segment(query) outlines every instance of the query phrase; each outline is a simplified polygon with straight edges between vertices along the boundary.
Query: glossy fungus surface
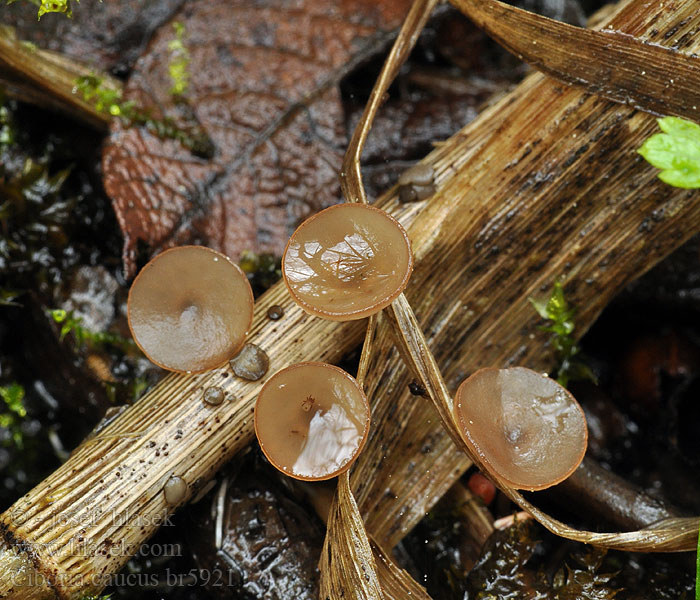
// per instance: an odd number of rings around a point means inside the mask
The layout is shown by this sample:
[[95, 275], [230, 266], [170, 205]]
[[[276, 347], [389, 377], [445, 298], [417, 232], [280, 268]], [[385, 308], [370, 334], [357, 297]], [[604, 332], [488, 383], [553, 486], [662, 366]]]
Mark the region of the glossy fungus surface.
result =
[[363, 447], [367, 436], [370, 420], [369, 404], [357, 381], [340, 368], [322, 363], [299, 363], [279, 371], [265, 383], [258, 397], [255, 408], [255, 430], [262, 450], [273, 465], [286, 474], [298, 479], [313, 480], [329, 479], [348, 469]]
[[341, 204], [326, 209], [307, 220], [295, 231], [288, 244], [282, 260], [282, 272], [287, 286], [293, 298], [306, 311], [328, 319], [342, 321], [362, 318], [379, 311], [393, 301], [407, 285], [413, 266], [410, 241], [405, 231], [395, 219], [380, 209], [360, 204]]
[[480, 369], [460, 385], [455, 399], [454, 412], [464, 439], [478, 457], [513, 487], [531, 490], [544, 489], [562, 481], [574, 471], [583, 458], [587, 443], [587, 428], [583, 411], [571, 394], [554, 380], [526, 368], [517, 367], [506, 369]]
[[220, 366], [240, 349], [251, 324], [253, 313], [253, 294], [245, 274], [226, 256], [207, 248], [198, 246], [184, 246], [171, 249], [158, 255], [145, 266], [136, 278], [129, 292], [128, 307], [129, 325], [135, 341], [151, 361], [166, 369], [183, 372], [198, 372]]

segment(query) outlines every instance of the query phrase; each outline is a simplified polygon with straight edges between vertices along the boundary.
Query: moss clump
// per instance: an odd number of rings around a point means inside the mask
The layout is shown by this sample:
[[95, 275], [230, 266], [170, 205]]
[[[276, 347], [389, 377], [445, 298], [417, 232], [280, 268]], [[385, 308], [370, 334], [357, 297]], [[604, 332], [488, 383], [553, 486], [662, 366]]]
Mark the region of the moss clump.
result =
[[556, 281], [549, 296], [546, 300], [539, 300], [530, 298], [530, 302], [538, 314], [550, 322], [540, 328], [551, 334], [550, 342], [555, 354], [558, 365], [556, 373], [556, 379], [562, 386], [567, 387], [570, 380], [590, 380], [597, 384], [597, 378], [588, 365], [581, 359], [580, 350], [573, 335], [575, 328], [574, 318], [576, 310], [570, 306], [564, 295], [563, 286], [560, 281]]
[[20, 451], [24, 446], [23, 434], [21, 428], [21, 421], [26, 417], [27, 413], [26, 409], [23, 403], [25, 392], [23, 387], [17, 383], [14, 382], [6, 386], [0, 386], [0, 397], [4, 403], [3, 412], [0, 412], [0, 428], [5, 430], [7, 434], [0, 442], [5, 446], [15, 445]]

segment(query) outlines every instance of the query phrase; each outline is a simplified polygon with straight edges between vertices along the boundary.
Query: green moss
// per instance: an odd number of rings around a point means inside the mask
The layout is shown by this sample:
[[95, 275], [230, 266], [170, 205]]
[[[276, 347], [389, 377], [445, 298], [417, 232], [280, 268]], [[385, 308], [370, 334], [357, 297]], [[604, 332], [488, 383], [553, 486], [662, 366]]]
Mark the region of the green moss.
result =
[[0, 107], [0, 148], [4, 149], [11, 145], [15, 142], [15, 130], [11, 112], [8, 106], [5, 104], [4, 99], [0, 96], [0, 103], [2, 104]]
[[38, 274], [52, 268], [59, 260], [70, 239], [67, 229], [71, 213], [76, 207], [79, 198], [63, 193], [62, 189], [71, 169], [67, 168], [52, 172], [49, 166], [50, 159], [47, 155], [38, 159], [7, 151], [0, 154], [0, 270], [4, 275], [3, 287], [0, 291], [0, 304], [12, 304], [26, 286], [31, 286], [31, 275]]
[[83, 99], [93, 104], [98, 111], [127, 119], [133, 119], [135, 115], [135, 107], [133, 102], [127, 102], [122, 100], [122, 91], [108, 85], [104, 78], [93, 74], [82, 76], [74, 81], [73, 93], [81, 95]]
[[21, 422], [27, 414], [26, 409], [23, 403], [25, 392], [23, 387], [17, 383], [12, 383], [7, 386], [0, 386], [0, 397], [4, 403], [3, 412], [0, 413], [0, 427], [9, 431], [10, 437], [2, 441], [3, 445], [7, 446], [13, 444], [19, 449], [23, 448], [24, 444], [21, 426]]
[[[38, 12], [38, 20], [46, 13], [64, 13], [68, 18], [72, 18], [71, 0], [41, 0]], [[79, 2], [79, 0], [74, 1]]]
[[[38, 7], [37, 19], [40, 20], [43, 15], [47, 13], [63, 13], [67, 18], [72, 18], [72, 9], [71, 4], [72, 0], [26, 0]], [[12, 4], [18, 0], [7, 0], [7, 5]], [[80, 0], [75, 0], [76, 4]]]
[[[141, 109], [132, 101], [123, 100], [121, 91], [109, 85], [103, 78], [93, 74], [77, 78], [74, 82], [73, 92], [92, 104], [100, 112], [105, 113], [122, 120], [126, 126], [142, 126], [162, 139], [174, 139], [197, 155], [206, 158], [213, 156], [214, 149], [213, 144], [207, 134], [197, 124], [187, 128], [178, 127], [173, 120], [167, 117], [157, 119], [153, 117], [150, 111]], [[180, 84], [184, 84], [186, 80], [180, 80]]]
[[556, 281], [549, 296], [546, 300], [541, 300], [530, 298], [530, 302], [540, 316], [550, 322], [540, 329], [551, 333], [550, 341], [558, 364], [556, 380], [566, 388], [570, 380], [590, 380], [597, 383], [595, 375], [590, 368], [579, 356], [580, 350], [573, 336], [575, 325], [574, 319], [575, 309], [569, 305], [564, 295], [563, 286], [560, 281]]
[[185, 94], [189, 86], [189, 72], [190, 56], [188, 51], [183, 42], [185, 34], [185, 27], [183, 23], [176, 21], [173, 25], [176, 37], [167, 44], [171, 55], [169, 65], [169, 73], [173, 83], [170, 92], [173, 96], [181, 96]]
[[121, 349], [125, 353], [135, 350], [136, 346], [134, 342], [118, 335], [106, 332], [95, 332], [83, 327], [81, 318], [74, 316], [73, 312], [62, 309], [49, 309], [48, 313], [57, 324], [61, 325], [60, 334], [60, 340], [63, 340], [68, 334], [72, 335], [76, 344], [80, 348], [87, 347], [96, 348], [108, 345]]

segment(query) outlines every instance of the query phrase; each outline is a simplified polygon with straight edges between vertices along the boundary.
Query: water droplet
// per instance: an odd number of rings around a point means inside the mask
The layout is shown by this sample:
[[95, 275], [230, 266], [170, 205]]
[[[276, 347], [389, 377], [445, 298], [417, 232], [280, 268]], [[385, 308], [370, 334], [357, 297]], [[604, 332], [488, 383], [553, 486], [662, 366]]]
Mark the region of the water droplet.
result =
[[284, 310], [282, 306], [278, 305], [274, 305], [269, 308], [267, 312], [268, 318], [272, 320], [279, 320], [284, 314]]
[[265, 351], [255, 344], [247, 343], [243, 347], [239, 354], [229, 361], [230, 366], [236, 376], [246, 380], [255, 381], [264, 376], [268, 369], [269, 365], [269, 359]]
[[225, 397], [225, 393], [222, 388], [213, 386], [208, 388], [204, 391], [203, 398], [204, 402], [213, 405], [220, 405], [223, 401]]

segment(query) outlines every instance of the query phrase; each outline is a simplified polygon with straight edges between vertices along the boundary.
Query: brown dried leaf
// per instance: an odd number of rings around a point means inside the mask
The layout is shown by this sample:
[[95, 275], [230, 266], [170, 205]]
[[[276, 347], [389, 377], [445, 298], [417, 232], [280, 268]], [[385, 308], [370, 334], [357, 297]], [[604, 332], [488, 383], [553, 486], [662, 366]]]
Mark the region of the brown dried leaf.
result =
[[411, 598], [415, 600], [430, 600], [430, 597], [424, 588], [420, 585], [404, 570], [397, 566], [383, 550], [374, 540], [370, 539], [370, 543], [373, 551], [379, 579], [381, 583], [384, 596], [387, 600], [404, 600], [407, 598]]
[[[348, 590], [352, 597], [361, 600], [403, 600], [410, 596], [419, 600], [431, 600], [426, 591], [404, 570], [396, 566], [377, 542], [369, 537], [350, 485], [349, 470], [339, 476], [335, 494], [328, 512], [327, 532], [319, 565], [321, 573], [320, 584], [321, 598], [344, 598]], [[381, 313], [369, 318], [357, 374], [357, 382], [364, 387], [365, 382], [371, 375], [372, 359], [378, 337], [378, 323], [381, 319]]]
[[571, 26], [492, 0], [451, 0], [455, 5], [508, 50], [545, 73], [572, 85], [581, 86], [587, 91], [653, 114], [672, 114], [700, 121], [700, 112], [697, 91], [700, 87], [700, 60], [697, 56], [680, 50], [691, 45], [694, 39], [692, 35], [679, 36], [670, 48], [646, 42], [629, 34], [616, 31], [612, 25], [600, 31]]
[[365, 600], [403, 600], [410, 597], [420, 600], [430, 600], [430, 596], [407, 572], [395, 565], [391, 559], [374, 540], [370, 539], [365, 529], [364, 524], [350, 487], [348, 471], [339, 476], [337, 488], [328, 517], [328, 529], [319, 565], [321, 573], [320, 597], [336, 599], [348, 597]]
[[[408, 2], [401, 0], [375, 5], [363, 0], [337, 0], [322, 4], [301, 0], [293, 5], [277, 0], [265, 0], [252, 7], [246, 2], [190, 3], [175, 17], [186, 25], [185, 45], [190, 51], [190, 83], [186, 98], [196, 119], [212, 140], [217, 150], [211, 161], [196, 157], [171, 140], [159, 139], [144, 129], [125, 129], [115, 122], [103, 156], [106, 190], [112, 199], [125, 239], [124, 255], [126, 270], [132, 275], [138, 240], [158, 249], [188, 242], [204, 243], [236, 258], [243, 249], [280, 254], [292, 229], [305, 215], [339, 201], [338, 174], [346, 138], [337, 83], [341, 77], [388, 39], [388, 30], [398, 25]], [[162, 27], [139, 62], [126, 88], [126, 97], [160, 114], [180, 119], [178, 107], [169, 95], [168, 44], [174, 35], [172, 26]]]
[[328, 528], [319, 565], [321, 573], [320, 588], [320, 597], [333, 599], [346, 597], [346, 591], [348, 597], [366, 600], [383, 600], [384, 596], [379, 580], [373, 552], [358, 508], [350, 489], [348, 471], [339, 476], [336, 493], [328, 517]]
[[47, 13], [37, 21], [37, 6], [32, 2], [16, 2], [8, 6], [3, 6], [3, 24], [15, 27], [18, 38], [32, 42], [45, 49], [53, 50], [85, 62], [100, 70], [108, 70], [118, 74], [125, 74], [141, 53], [152, 34], [164, 22], [183, 4], [184, 0], [111, 0], [74, 6], [72, 19], [60, 13]]

